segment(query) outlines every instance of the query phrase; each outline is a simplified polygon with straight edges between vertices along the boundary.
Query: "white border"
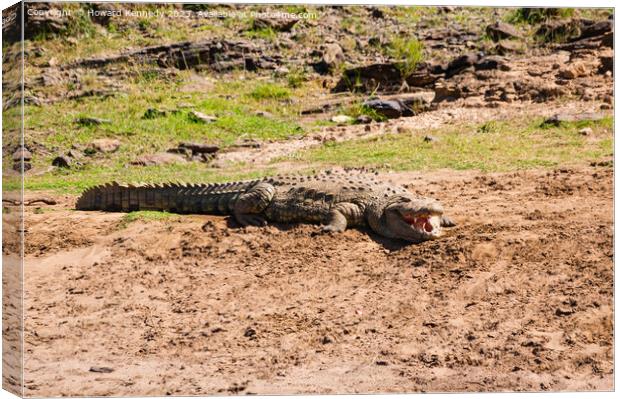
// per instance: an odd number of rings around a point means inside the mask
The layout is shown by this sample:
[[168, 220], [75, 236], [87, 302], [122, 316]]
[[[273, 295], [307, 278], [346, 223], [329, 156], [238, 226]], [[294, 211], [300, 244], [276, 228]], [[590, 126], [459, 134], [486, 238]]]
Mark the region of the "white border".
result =
[[[335, 0], [326, 1], [304, 0], [273, 1], [257, 0], [246, 1], [238, 0], [212, 1], [181, 1], [177, 0], [167, 1], [157, 1], [138, 0], [130, 2], [158, 3], [209, 3], [220, 4], [224, 3], [253, 4], [302, 4], [367, 5], [371, 4], [384, 5], [430, 5], [509, 7], [551, 7], [597, 7], [614, 8], [616, 3], [612, 0], [594, 0], [588, 1], [566, 0], [547, 0], [543, 3], [534, 1], [512, 1], [500, 0], [496, 1], [484, 0], [445, 0], [423, 1], [389, 0], [372, 0], [367, 2]], [[510, 393], [424, 394], [424, 397], [430, 399], [437, 398], [456, 397], [466, 399], [477, 399], [482, 397], [486, 399], [502, 398], [506, 399], [515, 398], [534, 399], [553, 398], [600, 399], [615, 398], [616, 394], [612, 392], [579, 392], [553, 393]], [[389, 395], [372, 395], [373, 397], [385, 399], [394, 397], [403, 398], [414, 398], [422, 394], [391, 394]], [[614, 284], [614, 333], [617, 319], [618, 299], [616, 286]], [[618, 210], [615, 206], [615, 200], [617, 196], [617, 178], [614, 167], [614, 220], [617, 220]], [[322, 397], [332, 399], [353, 399], [357, 395], [322, 395]], [[618, 356], [617, 336], [614, 334], [614, 366]], [[0, 4], [4, 10], [17, 1], [0, 0]], [[0, 399], [16, 397], [6, 391], [0, 389]], [[310, 398], [314, 396], [303, 395], [291, 396], [277, 396], [284, 399], [302, 398]], [[619, 144], [615, 139], [614, 146], [614, 165], [616, 165]], [[618, 372], [614, 367], [614, 387], [620, 386]], [[614, 255], [619, 239], [614, 233]], [[618, 68], [617, 62], [614, 62], [614, 76], [617, 76]], [[617, 121], [617, 112], [614, 106], [614, 121]], [[614, 264], [614, 281], [617, 281], [616, 277], [615, 261]], [[83, 1], [69, 0], [63, 2], [89, 2]], [[115, 1], [99, 0], [98, 2], [123, 2]], [[614, 101], [615, 95], [616, 80], [614, 80]], [[617, 32], [617, 19], [614, 28]], [[220, 396], [208, 396], [212, 398], [217, 398]], [[0, 298], [2, 288], [0, 284]]]

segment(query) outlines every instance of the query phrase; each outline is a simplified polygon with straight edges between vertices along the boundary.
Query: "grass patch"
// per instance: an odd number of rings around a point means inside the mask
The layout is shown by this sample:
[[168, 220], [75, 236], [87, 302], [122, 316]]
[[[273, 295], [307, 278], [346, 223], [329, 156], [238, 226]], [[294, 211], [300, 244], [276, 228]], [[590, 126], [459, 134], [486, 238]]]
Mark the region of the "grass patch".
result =
[[[73, 145], [84, 146], [96, 138], [111, 137], [118, 138], [122, 143], [120, 150], [109, 157], [123, 165], [137, 155], [163, 151], [181, 141], [192, 141], [209, 142], [226, 147], [243, 138], [264, 140], [273, 139], [283, 139], [302, 133], [303, 129], [294, 120], [294, 112], [287, 113], [286, 107], [278, 107], [270, 101], [290, 93], [275, 85], [259, 85], [252, 96], [226, 97], [216, 94], [205, 97], [199, 93], [186, 95], [174, 94], [174, 85], [155, 84], [147, 87], [159, 87], [153, 90], [144, 90], [102, 99], [96, 98], [87, 98], [80, 101], [65, 101], [43, 106], [27, 106], [25, 110], [25, 122], [30, 132], [30, 138], [39, 141], [55, 153], [68, 151]], [[193, 122], [188, 114], [192, 109], [218, 118], [216, 122], [206, 124]], [[81, 126], [74, 121], [80, 117], [93, 117], [111, 121], [100, 125]], [[146, 110], [153, 107], [169, 110], [165, 116], [150, 119], [144, 117]], [[256, 115], [256, 111], [266, 108], [275, 111], [276, 115], [268, 118]], [[190, 102], [194, 107], [177, 109], [177, 103]], [[52, 158], [43, 160], [49, 164]], [[229, 90], [224, 87], [217, 90]]]
[[614, 118], [609, 116], [594, 120], [590, 119], [586, 119], [572, 122], [570, 121], [561, 121], [558, 123], [548, 122], [547, 120], [543, 120], [536, 126], [542, 129], [557, 129], [559, 128], [565, 130], [576, 130], [588, 127], [595, 129], [597, 128], [609, 130], [613, 130]]
[[[50, 173], [34, 176], [27, 176], [24, 180], [24, 190], [30, 191], [47, 190], [59, 193], [78, 194], [90, 187], [113, 181], [128, 183], [151, 183], [174, 182], [208, 183], [255, 179], [276, 173], [275, 169], [271, 168], [253, 170], [242, 164], [233, 165], [229, 168], [223, 169], [206, 168], [203, 164], [195, 163], [188, 164], [168, 165], [139, 167], [135, 166], [127, 168], [114, 166], [89, 166], [76, 170], [57, 169]], [[3, 191], [19, 190], [21, 184], [20, 179], [5, 179], [3, 181]]]
[[273, 42], [277, 39], [278, 33], [273, 29], [269, 27], [262, 28], [251, 28], [243, 33], [244, 36], [250, 39], [263, 39], [269, 42]]
[[396, 65], [399, 69], [403, 77], [406, 77], [410, 75], [414, 72], [418, 64], [424, 59], [423, 44], [416, 38], [409, 38], [407, 39], [399, 37], [395, 37], [390, 43], [387, 48], [387, 54], [397, 61]]
[[361, 116], [366, 116], [370, 117], [373, 121], [384, 121], [388, 119], [385, 116], [379, 113], [375, 110], [367, 106], [360, 102], [351, 105], [346, 108], [341, 112], [344, 114], [350, 116], [355, 119]]
[[288, 87], [293, 88], [293, 89], [298, 88], [302, 86], [304, 82], [308, 81], [308, 78], [304, 70], [300, 68], [301, 69], [294, 69], [290, 71], [287, 75], [287, 79]]
[[533, 25], [545, 22], [554, 19], [563, 19], [572, 17], [575, 13], [575, 8], [518, 8], [507, 15], [507, 21], [511, 23], [528, 24]]
[[491, 120], [484, 123], [477, 128], [477, 132], [480, 133], [497, 133], [504, 127], [504, 123], [498, 121], [492, 120]]
[[179, 216], [168, 212], [160, 211], [134, 211], [123, 215], [120, 225], [121, 225], [121, 228], [125, 228], [131, 223], [139, 220], [142, 221], [164, 221]]
[[270, 99], [278, 99], [278, 100], [290, 98], [291, 94], [290, 90], [277, 84], [273, 83], [265, 83], [259, 85], [252, 90], [249, 95], [255, 100]]
[[[591, 121], [587, 124], [594, 129], [593, 139], [587, 139], [577, 133], [578, 124], [544, 129], [540, 127], [540, 122], [520, 121], [508, 123], [489, 122], [478, 127], [470, 125], [455, 127], [450, 130], [437, 130], [416, 135], [406, 134], [396, 134], [370, 139], [338, 143], [327, 143], [321, 147], [297, 153], [291, 159], [299, 161], [353, 167], [368, 166], [398, 170], [426, 170], [447, 168], [456, 170], [473, 169], [484, 171], [504, 171], [543, 167], [551, 167], [583, 161], [589, 161], [613, 154], [612, 119], [597, 121]], [[428, 133], [438, 138], [437, 142], [425, 142], [423, 136]]]

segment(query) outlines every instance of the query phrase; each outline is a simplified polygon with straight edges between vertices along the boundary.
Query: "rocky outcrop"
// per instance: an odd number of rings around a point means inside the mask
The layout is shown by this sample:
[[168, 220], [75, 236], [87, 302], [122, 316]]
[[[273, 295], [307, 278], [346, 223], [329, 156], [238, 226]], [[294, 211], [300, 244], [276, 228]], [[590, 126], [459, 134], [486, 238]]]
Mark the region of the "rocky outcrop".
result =
[[379, 63], [358, 67], [356, 67], [346, 70], [340, 80], [332, 90], [333, 92], [352, 91], [359, 91], [363, 92], [377, 90], [383, 91], [402, 85], [402, 78], [401, 71], [392, 63]]
[[161, 152], [163, 153], [159, 153], [148, 155], [144, 155], [131, 162], [132, 165], [141, 166], [148, 166], [163, 165], [172, 164], [187, 163], [186, 159], [181, 155], [165, 152]]
[[[71, 21], [70, 14], [63, 12], [62, 3], [26, 2], [24, 5], [24, 39], [32, 39], [38, 36], [56, 34], [66, 31]], [[21, 8], [18, 4], [3, 11], [3, 39], [8, 42], [12, 42], [19, 41], [21, 37], [20, 31], [21, 27], [19, 22], [22, 18], [22, 12]]]
[[515, 39], [521, 37], [521, 33], [513, 26], [509, 24], [501, 22], [497, 22], [487, 26], [486, 31], [487, 35], [494, 41], [499, 41], [505, 39]]
[[68, 66], [68, 68], [80, 67], [97, 68], [112, 64], [125, 63], [146, 64], [155, 63], [161, 67], [167, 68], [188, 69], [200, 69], [207, 68], [218, 72], [222, 72], [237, 69], [243, 69], [251, 71], [262, 69], [274, 69], [283, 62], [280, 56], [272, 56], [263, 55], [261, 49], [250, 42], [237, 40], [208, 40], [199, 42], [183, 42], [166, 45], [152, 46], [115, 56], [90, 58], [80, 60]]
[[336, 70], [338, 66], [344, 62], [345, 58], [343, 50], [339, 44], [335, 43], [329, 43], [322, 46], [322, 50], [317, 53], [320, 54], [320, 60], [312, 64], [312, 66], [317, 73], [322, 74], [326, 74]]
[[290, 32], [294, 25], [298, 23], [300, 19], [294, 18], [264, 18], [260, 17], [253, 20], [253, 29], [272, 29], [276, 31], [285, 32]]

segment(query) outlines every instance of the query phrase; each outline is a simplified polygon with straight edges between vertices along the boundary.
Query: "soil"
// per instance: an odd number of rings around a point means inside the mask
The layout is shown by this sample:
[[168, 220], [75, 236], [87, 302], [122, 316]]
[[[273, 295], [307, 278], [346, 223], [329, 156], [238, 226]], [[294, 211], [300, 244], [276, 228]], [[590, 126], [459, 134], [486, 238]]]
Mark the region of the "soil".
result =
[[198, 215], [124, 223], [122, 214], [72, 211], [75, 198], [54, 196], [59, 205], [26, 209], [25, 342], [25, 395], [30, 396], [56, 396], [353, 393], [486, 391], [613, 390], [613, 168], [587, 166], [557, 169], [499, 173], [441, 171], [384, 174], [380, 177], [410, 186], [417, 193], [438, 198], [458, 225], [440, 239], [415, 245], [386, 240], [364, 230], [349, 230], [342, 234], [316, 235], [316, 225], [274, 225], [263, 228], [240, 228], [228, 218]]

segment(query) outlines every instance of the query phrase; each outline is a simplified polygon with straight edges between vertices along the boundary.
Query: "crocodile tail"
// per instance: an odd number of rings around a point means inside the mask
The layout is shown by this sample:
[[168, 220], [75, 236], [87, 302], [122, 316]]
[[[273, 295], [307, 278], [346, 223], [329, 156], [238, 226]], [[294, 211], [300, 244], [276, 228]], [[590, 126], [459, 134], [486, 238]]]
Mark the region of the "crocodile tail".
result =
[[251, 181], [227, 183], [195, 184], [176, 183], [127, 185], [114, 182], [96, 186], [86, 190], [78, 199], [76, 205], [76, 210], [98, 210], [120, 212], [127, 212], [143, 210], [164, 211], [177, 213], [218, 214], [231, 214], [238, 197], [260, 181]]

